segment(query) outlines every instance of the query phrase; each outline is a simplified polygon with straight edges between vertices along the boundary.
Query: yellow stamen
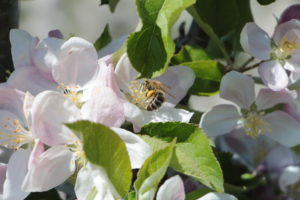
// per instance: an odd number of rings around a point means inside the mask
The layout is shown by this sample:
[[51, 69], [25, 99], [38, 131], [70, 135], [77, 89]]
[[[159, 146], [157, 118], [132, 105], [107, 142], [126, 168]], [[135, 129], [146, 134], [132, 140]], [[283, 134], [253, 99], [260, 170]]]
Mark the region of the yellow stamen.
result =
[[244, 126], [246, 135], [247, 135], [254, 138], [255, 137], [259, 136], [257, 135], [262, 135], [266, 133], [271, 132], [270, 124], [261, 118], [261, 116], [256, 113], [250, 113], [244, 120]]

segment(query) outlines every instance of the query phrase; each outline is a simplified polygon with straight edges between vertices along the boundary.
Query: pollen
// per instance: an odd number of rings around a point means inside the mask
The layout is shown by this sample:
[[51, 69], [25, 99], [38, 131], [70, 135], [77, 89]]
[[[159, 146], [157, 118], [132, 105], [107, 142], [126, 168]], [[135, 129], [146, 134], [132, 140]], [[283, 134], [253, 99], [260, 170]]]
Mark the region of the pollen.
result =
[[65, 85], [64, 83], [60, 83], [60, 85], [56, 88], [58, 89], [63, 93], [65, 97], [66, 97], [72, 102], [80, 109], [83, 104], [84, 103], [80, 101], [81, 97], [81, 92], [78, 92], [80, 87], [77, 85]]
[[146, 96], [149, 97], [150, 97], [156, 92], [153, 90], [149, 90], [151, 91], [148, 91]]
[[20, 148], [23, 144], [29, 143], [34, 141], [34, 136], [31, 134], [32, 133], [25, 128], [24, 128], [18, 119], [12, 120], [14, 119], [6, 118], [8, 119], [4, 119], [0, 125], [0, 128], [5, 130], [5, 132], [0, 132], [0, 145], [7, 147], [7, 148], [16, 149]]
[[263, 135], [266, 133], [271, 132], [270, 124], [263, 119], [262, 119], [260, 115], [256, 113], [250, 113], [244, 120], [244, 126], [246, 135], [247, 135], [253, 138], [257, 137], [259, 135]]
[[285, 59], [289, 56], [296, 50], [300, 48], [300, 43], [293, 41], [289, 40], [288, 38], [284, 37], [280, 42], [280, 43], [279, 47], [274, 50], [274, 56], [279, 59]]

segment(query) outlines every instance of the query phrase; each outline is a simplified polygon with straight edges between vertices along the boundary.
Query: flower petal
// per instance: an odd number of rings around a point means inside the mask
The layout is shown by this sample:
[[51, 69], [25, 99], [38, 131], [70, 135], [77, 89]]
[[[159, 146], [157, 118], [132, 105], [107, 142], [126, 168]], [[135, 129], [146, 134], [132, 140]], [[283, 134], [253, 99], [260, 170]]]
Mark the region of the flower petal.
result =
[[120, 59], [116, 66], [115, 71], [117, 80], [121, 90], [128, 93], [130, 92], [129, 85], [130, 85], [132, 81], [136, 79], [139, 73], [134, 69], [130, 62], [127, 54], [124, 54]]
[[224, 76], [223, 77], [221, 81], [220, 90], [220, 97], [231, 101], [235, 103], [242, 108], [248, 108], [251, 106], [254, 101], [255, 97], [254, 88], [254, 80], [251, 78], [245, 75], [235, 71], [231, 71]]
[[7, 164], [1, 163], [0, 164], [0, 198], [3, 193], [3, 186], [6, 179]]
[[200, 122], [200, 126], [208, 136], [209, 137], [213, 138], [219, 135], [225, 134], [231, 132], [237, 124], [237, 122], [241, 117], [236, 107], [232, 105], [227, 105], [223, 104], [225, 105], [218, 105], [214, 107], [209, 111], [203, 114]]
[[56, 30], [52, 30], [48, 32], [48, 37], [58, 38], [59, 39], [63, 39], [63, 35], [61, 31], [58, 29], [54, 29]]
[[285, 192], [286, 192], [288, 187], [293, 184], [300, 181], [300, 167], [298, 166], [287, 166], [283, 171], [279, 178], [278, 182], [279, 182], [280, 189]]
[[283, 103], [289, 103], [293, 102], [294, 98], [296, 98], [296, 94], [293, 92], [286, 89], [284, 89], [279, 91], [275, 91], [265, 88], [264, 88], [260, 90], [256, 100], [255, 102], [256, 106], [257, 104], [258, 110], [270, 108], [278, 104]]
[[27, 91], [34, 95], [36, 95], [41, 92], [47, 90], [57, 90], [57, 83], [53, 81], [50, 81], [43, 77], [37, 69], [38, 68], [32, 67], [24, 67], [14, 71], [10, 76], [7, 82], [7, 85], [12, 88], [16, 88], [22, 91], [27, 92]]
[[288, 32], [294, 29], [299, 30], [300, 30], [300, 21], [299, 21], [295, 19], [288, 21], [284, 23], [279, 24], [276, 28], [273, 37], [273, 39], [276, 44], [280, 44], [280, 43], [284, 36], [285, 37]]
[[26, 66], [28, 66], [32, 65], [31, 54], [34, 47], [38, 42], [38, 38], [33, 38], [29, 33], [23, 30], [17, 29], [11, 29], [10, 33], [10, 37], [11, 47], [12, 57], [15, 69]]
[[211, 192], [207, 194], [202, 197], [197, 199], [198, 200], [238, 200], [237, 198], [232, 195], [224, 193], [219, 193]]
[[262, 80], [266, 86], [275, 91], [278, 91], [283, 89], [286, 88], [289, 82], [289, 78], [288, 78], [287, 74], [284, 69], [280, 64], [279, 62], [275, 61], [267, 61], [269, 62], [265, 62], [261, 63], [258, 69], [258, 72]]
[[280, 111], [275, 111], [265, 116], [266, 121], [270, 123], [271, 132], [266, 134], [269, 137], [285, 146], [290, 147], [300, 144], [300, 131], [299, 133], [300, 127], [300, 123], [295, 120], [294, 118], [290, 117], [287, 113]]
[[10, 112], [17, 116], [18, 119], [21, 120], [21, 124], [22, 123], [26, 122], [25, 115], [24, 117], [23, 109], [24, 93], [16, 89], [12, 89], [4, 86], [0, 86], [0, 108], [1, 110], [5, 110]]
[[152, 154], [152, 150], [151, 147], [138, 136], [124, 129], [118, 128], [112, 128], [112, 130], [116, 132], [124, 142], [126, 146], [130, 158], [132, 169], [134, 169], [141, 168], [141, 167], [146, 159]]
[[75, 190], [76, 196], [78, 199], [83, 199], [81, 200], [87, 199], [87, 197], [92, 190], [95, 185], [93, 180], [94, 178], [92, 175], [91, 171], [86, 167], [84, 167], [80, 169], [77, 175], [75, 186]]
[[[172, 103], [173, 105], [174, 106], [179, 103], [180, 100], [186, 95], [189, 88], [193, 85], [195, 78], [195, 74], [192, 69], [184, 66], [172, 66], [174, 67], [169, 67], [164, 74], [159, 77], [155, 79], [159, 81], [169, 88], [170, 88], [170, 91], [166, 92], [165, 93], [166, 97], [166, 101]], [[168, 95], [169, 92], [172, 96]]]
[[290, 59], [286, 60], [285, 67], [286, 69], [290, 71], [294, 71], [298, 73], [300, 73], [300, 50], [295, 50], [292, 54]]
[[53, 67], [52, 74], [57, 83], [63, 83], [66, 85], [72, 84], [73, 85], [83, 86], [89, 82], [92, 78], [98, 69], [98, 61], [97, 53], [93, 45], [89, 42], [83, 39], [75, 37], [73, 37], [68, 40], [61, 46], [61, 50], [59, 54], [58, 61]]
[[74, 173], [75, 169], [75, 160], [74, 155], [67, 147], [61, 146], [55, 146], [50, 148], [39, 156], [39, 159], [34, 163], [32, 163], [31, 168], [28, 169], [28, 172], [24, 180], [22, 187], [22, 191], [35, 192], [40, 192], [49, 190], [57, 186], [62, 183], [66, 180]]
[[124, 108], [123, 106], [122, 99], [121, 99], [116, 95], [112, 89], [108, 87], [104, 87], [100, 88], [99, 87], [93, 89], [92, 94], [93, 97], [90, 99], [83, 105], [82, 110], [82, 114], [84, 119], [87, 119], [93, 121], [93, 122], [102, 123], [108, 126], [120, 127], [125, 120]]
[[184, 200], [185, 198], [184, 184], [179, 175], [176, 175], [166, 180], [163, 185], [161, 185], [158, 191], [156, 200]]
[[21, 190], [21, 186], [26, 175], [27, 171], [27, 166], [30, 154], [30, 150], [26, 150], [22, 149], [15, 152], [10, 159], [8, 164], [7, 166], [7, 170], [6, 179], [4, 183], [3, 192], [3, 196], [5, 200], [23, 200], [29, 193]]
[[252, 22], [250, 22], [245, 25], [241, 33], [240, 41], [243, 48], [246, 52], [261, 60], [266, 60], [270, 58], [271, 46], [271, 41], [267, 33], [259, 27], [259, 26]]
[[64, 42], [64, 40], [56, 38], [46, 38], [39, 43], [34, 50], [32, 55], [33, 59], [34, 66], [38, 68], [40, 72], [41, 73], [45, 75], [43, 76], [49, 80], [53, 80], [52, 73], [52, 69], [54, 65], [58, 62], [58, 57], [57, 57], [61, 47]]
[[72, 138], [73, 133], [69, 129], [62, 124], [66, 123], [73, 122], [81, 118], [79, 109], [68, 99], [59, 93], [51, 91], [45, 91], [36, 96], [32, 106], [32, 133], [44, 143], [50, 146], [61, 144], [69, 143]]

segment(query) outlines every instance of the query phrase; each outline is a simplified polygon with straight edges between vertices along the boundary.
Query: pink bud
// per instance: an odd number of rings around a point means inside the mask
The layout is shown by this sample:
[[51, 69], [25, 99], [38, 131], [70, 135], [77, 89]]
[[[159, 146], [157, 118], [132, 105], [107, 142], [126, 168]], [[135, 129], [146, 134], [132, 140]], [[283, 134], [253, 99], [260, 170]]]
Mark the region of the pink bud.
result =
[[296, 4], [294, 5], [293, 5], [287, 8], [281, 15], [279, 22], [279, 24], [283, 23], [287, 21], [289, 21], [293, 19], [295, 19], [300, 20], [300, 4]]

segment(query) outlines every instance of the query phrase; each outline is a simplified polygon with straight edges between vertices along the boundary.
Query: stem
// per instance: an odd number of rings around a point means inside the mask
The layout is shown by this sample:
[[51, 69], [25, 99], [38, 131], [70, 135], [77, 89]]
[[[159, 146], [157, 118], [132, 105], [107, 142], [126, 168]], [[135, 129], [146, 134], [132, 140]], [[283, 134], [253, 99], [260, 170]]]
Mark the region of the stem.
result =
[[246, 68], [247, 65], [255, 59], [254, 57], [251, 57], [239, 68], [242, 69]]
[[9, 33], [10, 29], [19, 27], [18, 26], [19, 15], [18, 8], [18, 0], [1, 0], [0, 3], [0, 56], [0, 82], [2, 82], [6, 81], [8, 74], [13, 71], [13, 64], [11, 54], [11, 48], [9, 38]]
[[259, 62], [251, 66], [246, 68], [242, 68], [239, 70], [237, 71], [241, 72], [245, 72], [248, 71], [257, 67], [263, 62], [265, 61], [260, 61], [262, 62]]

